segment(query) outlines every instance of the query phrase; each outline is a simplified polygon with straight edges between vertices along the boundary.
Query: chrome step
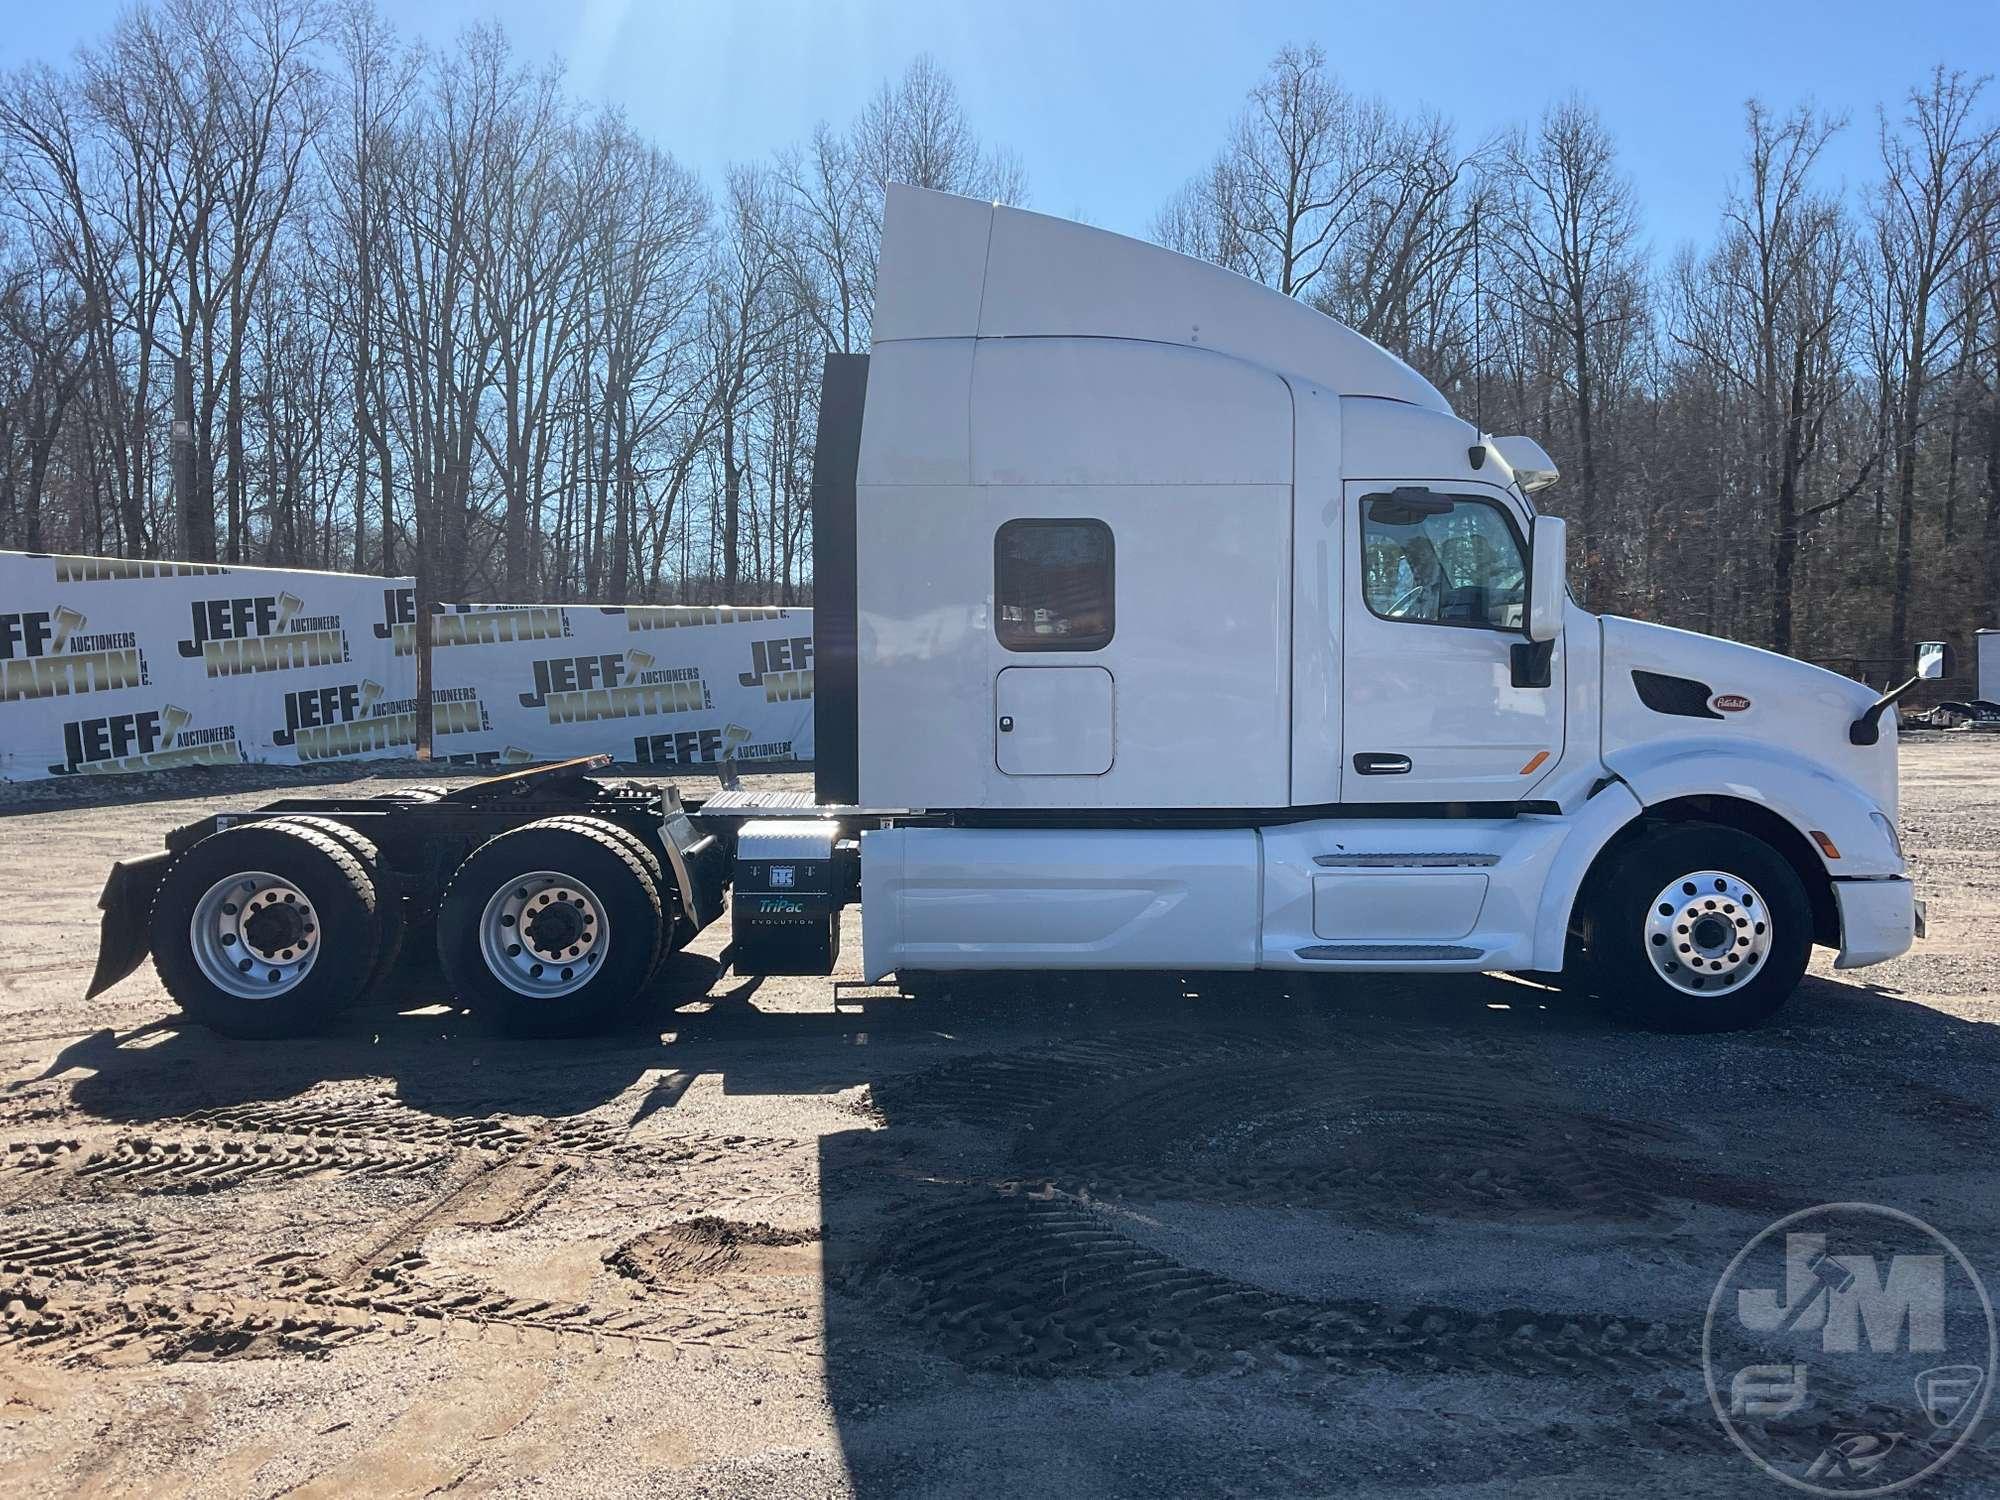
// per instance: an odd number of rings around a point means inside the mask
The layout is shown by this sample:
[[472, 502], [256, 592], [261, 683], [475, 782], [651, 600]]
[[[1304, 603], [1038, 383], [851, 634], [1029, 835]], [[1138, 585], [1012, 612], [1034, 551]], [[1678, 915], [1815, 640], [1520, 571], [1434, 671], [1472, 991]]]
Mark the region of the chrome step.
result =
[[1336, 960], [1383, 962], [1452, 961], [1476, 959], [1483, 955], [1484, 949], [1454, 944], [1341, 943], [1312, 945], [1296, 949], [1297, 957], [1321, 961]]

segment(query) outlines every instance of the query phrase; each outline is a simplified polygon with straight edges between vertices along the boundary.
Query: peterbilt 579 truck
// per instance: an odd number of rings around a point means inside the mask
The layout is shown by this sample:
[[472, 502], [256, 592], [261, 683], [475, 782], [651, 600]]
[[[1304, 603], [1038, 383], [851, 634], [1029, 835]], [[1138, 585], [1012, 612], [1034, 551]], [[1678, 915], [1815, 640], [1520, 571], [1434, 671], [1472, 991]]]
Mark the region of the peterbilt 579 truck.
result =
[[831, 972], [845, 906], [861, 901], [864, 975], [908, 982], [965, 970], [1516, 971], [1592, 992], [1644, 1024], [1700, 1031], [1757, 1023], [1791, 995], [1817, 942], [1850, 969], [1904, 953], [1922, 920], [1898, 837], [1894, 696], [1769, 651], [1582, 610], [1565, 588], [1564, 525], [1533, 502], [1557, 470], [1533, 440], [1482, 434], [1409, 366], [1337, 322], [1231, 272], [1079, 224], [932, 192], [893, 188], [887, 202], [871, 353], [828, 359], [814, 476], [817, 796], [728, 791], [697, 804], [665, 788], [603, 780], [604, 756], [473, 784], [369, 799], [293, 798], [177, 829], [164, 852], [114, 868], [94, 993], [152, 957], [187, 1014], [233, 1034], [308, 1030], [385, 976], [407, 931], [431, 930], [453, 994], [516, 1031], [553, 1035], [591, 1027], [646, 986], [667, 954], [730, 908], [737, 972]]

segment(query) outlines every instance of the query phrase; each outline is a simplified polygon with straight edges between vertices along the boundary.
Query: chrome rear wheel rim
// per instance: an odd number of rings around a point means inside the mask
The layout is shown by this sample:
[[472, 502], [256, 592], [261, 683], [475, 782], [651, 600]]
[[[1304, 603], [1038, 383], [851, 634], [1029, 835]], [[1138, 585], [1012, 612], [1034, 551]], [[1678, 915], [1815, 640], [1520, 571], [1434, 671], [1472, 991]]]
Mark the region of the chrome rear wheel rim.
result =
[[1654, 899], [1644, 920], [1643, 943], [1656, 975], [1667, 984], [1690, 996], [1714, 996], [1747, 983], [1768, 959], [1775, 938], [1771, 915], [1760, 893], [1739, 876], [1724, 871], [1705, 870], [1688, 873], [1667, 884]]
[[266, 871], [240, 871], [214, 883], [196, 903], [190, 923], [190, 947], [198, 969], [211, 984], [234, 997], [252, 1000], [282, 996], [295, 989], [311, 970], [323, 943], [319, 919], [304, 891], [293, 882]]
[[515, 876], [493, 892], [480, 917], [479, 938], [482, 957], [491, 973], [514, 992], [537, 999], [558, 999], [583, 988], [600, 968], [610, 946], [610, 924], [604, 904], [589, 886], [566, 873], [542, 870]]

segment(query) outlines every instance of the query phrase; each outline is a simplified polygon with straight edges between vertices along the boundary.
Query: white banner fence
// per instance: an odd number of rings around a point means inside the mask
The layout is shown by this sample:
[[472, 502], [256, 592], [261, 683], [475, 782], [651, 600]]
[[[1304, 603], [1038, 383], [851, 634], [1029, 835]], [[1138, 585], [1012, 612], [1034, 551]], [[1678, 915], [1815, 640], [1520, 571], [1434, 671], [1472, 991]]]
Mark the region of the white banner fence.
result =
[[[0, 552], [0, 780], [139, 771], [196, 764], [299, 763], [415, 755], [418, 735], [416, 604], [413, 580], [308, 571]], [[732, 761], [812, 759], [812, 631], [810, 610], [681, 606], [453, 605], [436, 608], [431, 635], [432, 759], [456, 765], [501, 765], [607, 750], [619, 760], [690, 766]]]
[[[433, 754], [435, 759], [513, 762], [608, 751], [621, 761], [680, 766], [736, 761], [811, 761], [813, 753], [811, 612], [773, 607], [468, 605], [447, 607], [434, 617], [432, 633]], [[414, 618], [400, 625], [398, 643], [414, 651]]]

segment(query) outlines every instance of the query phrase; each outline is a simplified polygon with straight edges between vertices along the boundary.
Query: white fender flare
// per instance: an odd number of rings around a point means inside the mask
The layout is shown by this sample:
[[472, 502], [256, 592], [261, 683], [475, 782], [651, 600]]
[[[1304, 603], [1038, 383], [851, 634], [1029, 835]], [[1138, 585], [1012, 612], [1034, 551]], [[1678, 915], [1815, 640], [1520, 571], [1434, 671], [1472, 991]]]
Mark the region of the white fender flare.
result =
[[[1625, 781], [1647, 808], [1688, 795], [1726, 796], [1768, 808], [1803, 835], [1828, 875], [1835, 878], [1875, 878], [1906, 875], [1906, 864], [1876, 813], [1889, 817], [1859, 785], [1784, 747], [1750, 742], [1719, 750], [1711, 742], [1667, 741], [1631, 747], [1606, 757], [1608, 767]], [[1813, 833], [1824, 834], [1838, 851], [1838, 859], [1829, 859]]]
[[1583, 882], [1593, 862], [1608, 843], [1643, 811], [1642, 803], [1626, 785], [1614, 782], [1589, 799], [1570, 820], [1570, 829], [1550, 865], [1537, 912], [1532, 966], [1536, 971], [1559, 972], [1564, 966], [1570, 917]]
[[[1906, 875], [1906, 864], [1874, 815], [1881, 810], [1860, 787], [1783, 748], [1745, 744], [1722, 752], [1703, 742], [1667, 741], [1632, 747], [1605, 759], [1622, 783], [1608, 787], [1584, 804], [1550, 870], [1538, 911], [1533, 967], [1550, 973], [1562, 969], [1570, 915], [1592, 863], [1616, 834], [1648, 808], [1689, 796], [1723, 796], [1765, 807], [1798, 831], [1829, 877], [1876, 878]], [[1839, 860], [1829, 860], [1811, 834], [1824, 833], [1839, 852]]]

